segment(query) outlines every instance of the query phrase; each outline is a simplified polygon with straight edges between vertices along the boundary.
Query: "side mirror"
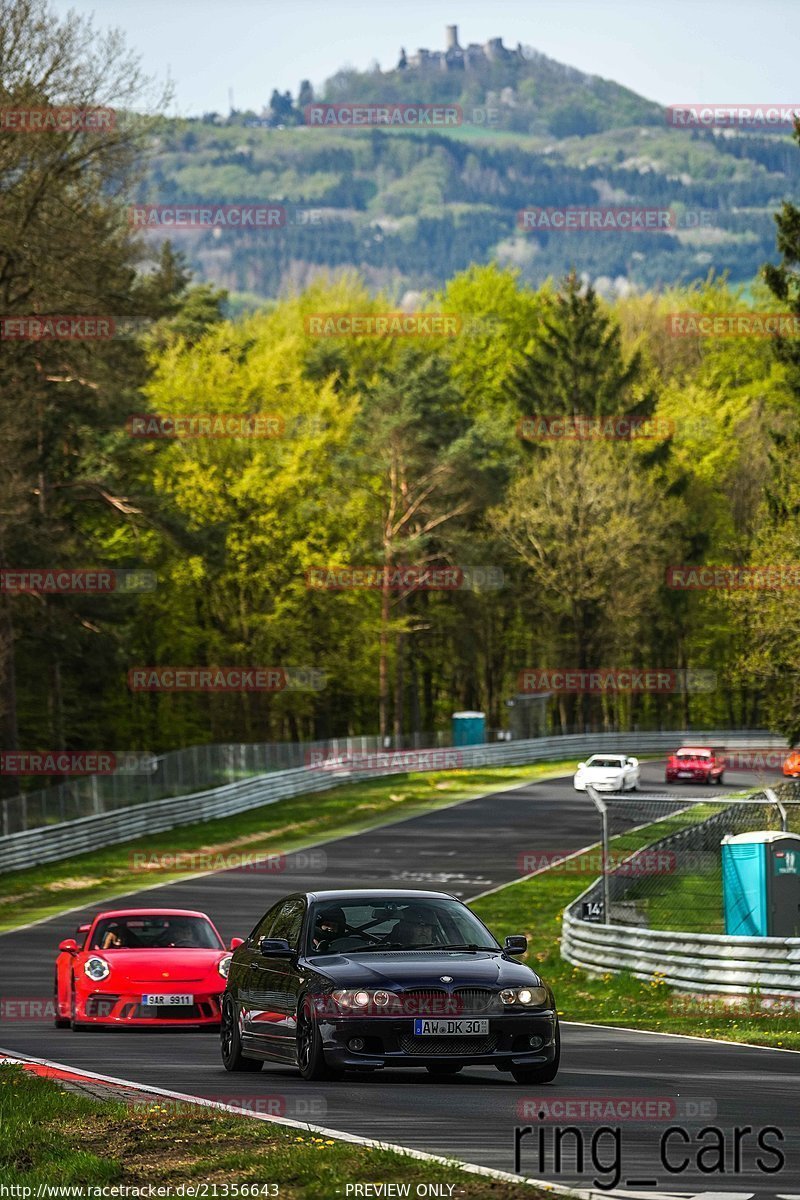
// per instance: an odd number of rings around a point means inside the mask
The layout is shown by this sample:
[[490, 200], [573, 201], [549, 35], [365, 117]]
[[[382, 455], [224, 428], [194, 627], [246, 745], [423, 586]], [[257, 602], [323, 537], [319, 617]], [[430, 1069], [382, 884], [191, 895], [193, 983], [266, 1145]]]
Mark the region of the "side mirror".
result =
[[288, 959], [294, 957], [294, 952], [286, 939], [265, 937], [260, 940], [258, 947], [260, 954], [265, 957], [280, 958]]
[[584, 768], [586, 766], [585, 762], [578, 762], [576, 770], [580, 770]]
[[69, 938], [60, 942], [59, 947], [59, 951], [73, 954], [78, 952], [79, 947], [77, 942], [75, 939]]
[[634, 757], [627, 758], [628, 765], [635, 766], [639, 766], [638, 759]]
[[235, 950], [244, 943], [244, 939], [237, 937], [233, 937], [230, 942], [230, 950], [233, 951]]
[[528, 941], [526, 935], [512, 935], [505, 938], [504, 946], [504, 953], [516, 956], [523, 954], [527, 951], [528, 945]]

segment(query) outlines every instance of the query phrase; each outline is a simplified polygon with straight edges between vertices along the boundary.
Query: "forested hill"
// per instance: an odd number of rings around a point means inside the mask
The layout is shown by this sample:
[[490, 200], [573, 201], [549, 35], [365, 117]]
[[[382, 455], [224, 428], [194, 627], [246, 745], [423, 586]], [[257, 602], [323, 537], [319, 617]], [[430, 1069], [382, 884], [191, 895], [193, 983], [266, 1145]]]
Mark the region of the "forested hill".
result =
[[[400, 298], [406, 291], [436, 287], [470, 264], [494, 261], [519, 268], [524, 280], [536, 285], [575, 266], [605, 294], [705, 279], [709, 271], [726, 272], [734, 283], [751, 281], [775, 247], [773, 212], [799, 192], [800, 160], [787, 134], [669, 128], [665, 110], [624, 88], [526, 51], [524, 57], [460, 71], [406, 69], [338, 72], [316, 95], [305, 81], [295, 95], [274, 93], [263, 113], [240, 112], [164, 122], [155, 141], [140, 199], [159, 204], [203, 201], [222, 204], [277, 201], [290, 208], [286, 227], [268, 232], [181, 231], [173, 235], [198, 275], [253, 301], [303, 286], [322, 271], [358, 270], [373, 290], [384, 289]], [[464, 115], [459, 126], [427, 130], [314, 128], [305, 123], [309, 104], [362, 102], [459, 103]], [[523, 208], [567, 206], [635, 206], [674, 211], [673, 227], [661, 232], [524, 231], [517, 216]]]

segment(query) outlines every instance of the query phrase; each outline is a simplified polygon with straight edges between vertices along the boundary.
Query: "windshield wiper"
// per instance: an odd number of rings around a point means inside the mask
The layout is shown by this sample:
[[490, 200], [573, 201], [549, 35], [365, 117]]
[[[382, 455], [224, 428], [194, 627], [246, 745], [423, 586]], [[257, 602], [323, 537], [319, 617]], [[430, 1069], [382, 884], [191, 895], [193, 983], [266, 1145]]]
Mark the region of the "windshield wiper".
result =
[[498, 951], [499, 947], [480, 946], [476, 944], [448, 944], [444, 945], [436, 944], [423, 944], [425, 945], [413, 947], [416, 949], [431, 949], [449, 951], [467, 951], [471, 952], [488, 951]]
[[383, 943], [379, 945], [373, 944], [337, 952], [335, 953], [348, 954], [360, 953], [388, 950], [403, 950], [412, 948], [400, 943]]

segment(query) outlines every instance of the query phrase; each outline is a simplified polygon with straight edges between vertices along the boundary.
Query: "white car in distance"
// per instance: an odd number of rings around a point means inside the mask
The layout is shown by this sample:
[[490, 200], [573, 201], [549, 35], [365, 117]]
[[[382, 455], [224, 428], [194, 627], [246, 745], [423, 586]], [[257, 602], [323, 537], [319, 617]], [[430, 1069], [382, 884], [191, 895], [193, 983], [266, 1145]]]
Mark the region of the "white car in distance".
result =
[[619, 754], [597, 754], [578, 764], [573, 781], [574, 790], [585, 792], [587, 785], [591, 785], [599, 792], [613, 792], [634, 791], [638, 789], [640, 774], [639, 759]]

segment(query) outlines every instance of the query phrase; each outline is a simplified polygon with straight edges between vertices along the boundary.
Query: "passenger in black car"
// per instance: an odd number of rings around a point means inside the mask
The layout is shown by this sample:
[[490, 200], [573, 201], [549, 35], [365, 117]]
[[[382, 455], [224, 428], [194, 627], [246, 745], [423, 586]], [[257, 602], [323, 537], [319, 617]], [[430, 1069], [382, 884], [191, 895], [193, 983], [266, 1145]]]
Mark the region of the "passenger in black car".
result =
[[407, 948], [425, 946], [430, 946], [435, 943], [435, 929], [431, 915], [426, 909], [419, 907], [409, 907], [404, 912], [401, 918], [395, 926], [388, 940], [393, 943], [398, 943]]

